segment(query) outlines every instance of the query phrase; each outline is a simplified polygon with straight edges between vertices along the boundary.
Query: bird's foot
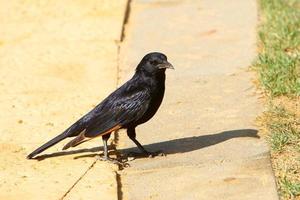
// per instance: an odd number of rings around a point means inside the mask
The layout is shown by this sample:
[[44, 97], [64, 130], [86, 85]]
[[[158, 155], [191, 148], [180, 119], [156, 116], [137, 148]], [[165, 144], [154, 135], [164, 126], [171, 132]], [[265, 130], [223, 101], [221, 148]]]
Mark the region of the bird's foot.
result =
[[97, 160], [102, 161], [108, 162], [114, 164], [118, 165], [120, 167], [125, 168], [130, 166], [128, 163], [120, 161], [116, 159], [108, 157], [97, 155], [96, 158]]
[[146, 152], [146, 156], [147, 154], [149, 158], [151, 158], [159, 156], [166, 156], [166, 154], [161, 151], [157, 151], [153, 152]]

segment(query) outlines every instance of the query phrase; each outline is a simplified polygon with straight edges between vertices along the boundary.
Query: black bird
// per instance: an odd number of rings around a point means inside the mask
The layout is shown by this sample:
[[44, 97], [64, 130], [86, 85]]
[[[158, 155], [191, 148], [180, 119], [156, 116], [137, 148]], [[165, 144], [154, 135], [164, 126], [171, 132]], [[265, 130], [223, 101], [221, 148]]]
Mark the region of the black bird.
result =
[[143, 58], [136, 68], [135, 73], [132, 78], [112, 93], [93, 109], [81, 118], [62, 133], [35, 150], [27, 156], [28, 160], [32, 158], [36, 155], [40, 153], [64, 139], [70, 137], [76, 137], [63, 147], [63, 150], [76, 146], [95, 137], [102, 136], [104, 147], [104, 160], [111, 160], [108, 155], [107, 141], [113, 131], [116, 131], [123, 128], [127, 130], [127, 135], [137, 146], [143, 153], [150, 156], [151, 152], [146, 151], [136, 138], [136, 134], [135, 127], [146, 122], [154, 116], [162, 102], [164, 96], [165, 86], [165, 70], [168, 68], [174, 69], [172, 65], [167, 61], [167, 57], [163, 53], [154, 52], [146, 55]]

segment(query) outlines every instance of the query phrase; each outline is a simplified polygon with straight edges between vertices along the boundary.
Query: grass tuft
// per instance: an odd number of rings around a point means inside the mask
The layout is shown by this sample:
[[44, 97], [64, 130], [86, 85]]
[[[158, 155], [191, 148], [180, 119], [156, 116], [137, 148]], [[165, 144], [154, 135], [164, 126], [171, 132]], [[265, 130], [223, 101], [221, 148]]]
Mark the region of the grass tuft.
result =
[[298, 196], [299, 194], [300, 196], [300, 183], [290, 181], [288, 178], [282, 178], [284, 179], [280, 180], [280, 187], [282, 188], [283, 194], [283, 195], [287, 196], [291, 198], [294, 198]]

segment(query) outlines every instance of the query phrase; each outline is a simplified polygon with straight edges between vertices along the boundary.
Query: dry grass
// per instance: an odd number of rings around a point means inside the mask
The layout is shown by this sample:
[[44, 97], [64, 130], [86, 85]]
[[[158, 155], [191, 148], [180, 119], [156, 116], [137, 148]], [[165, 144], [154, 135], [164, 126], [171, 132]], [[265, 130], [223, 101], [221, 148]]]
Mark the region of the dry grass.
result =
[[270, 144], [272, 164], [277, 180], [277, 184], [281, 198], [284, 199], [300, 199], [300, 104], [300, 98], [298, 97], [293, 98], [283, 97], [277, 97], [268, 103], [268, 107], [267, 111], [263, 113], [264, 114], [257, 119], [263, 132]]

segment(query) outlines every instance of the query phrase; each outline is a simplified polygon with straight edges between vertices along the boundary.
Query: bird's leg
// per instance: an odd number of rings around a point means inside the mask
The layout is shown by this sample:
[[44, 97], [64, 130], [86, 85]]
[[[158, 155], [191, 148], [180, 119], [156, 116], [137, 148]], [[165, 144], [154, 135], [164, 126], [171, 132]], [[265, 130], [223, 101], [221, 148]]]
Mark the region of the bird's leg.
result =
[[104, 151], [104, 155], [103, 157], [99, 156], [97, 156], [97, 160], [98, 159], [102, 161], [107, 161], [120, 166], [126, 167], [128, 165], [125, 163], [123, 163], [117, 160], [118, 159], [111, 158], [109, 157], [108, 152], [108, 147], [107, 142], [111, 134], [112, 133], [107, 134], [102, 136]]
[[107, 142], [110, 136], [110, 134], [106, 134], [108, 135], [103, 135], [102, 137], [104, 149], [104, 160], [109, 160], [108, 151], [108, 149]]
[[134, 142], [142, 153], [143, 154], [148, 156], [149, 157], [154, 157], [159, 155], [160, 156], [165, 155], [160, 151], [154, 152], [150, 152], [145, 149], [138, 141], [136, 138], [136, 135], [135, 128], [128, 128], [127, 130], [127, 134], [130, 139]]
[[109, 138], [111, 133], [107, 134], [102, 136], [103, 144], [104, 152], [104, 156], [102, 157], [99, 155], [98, 154], [97, 159], [101, 160], [106, 161], [110, 160], [108, 153], [108, 149], [107, 142]]

